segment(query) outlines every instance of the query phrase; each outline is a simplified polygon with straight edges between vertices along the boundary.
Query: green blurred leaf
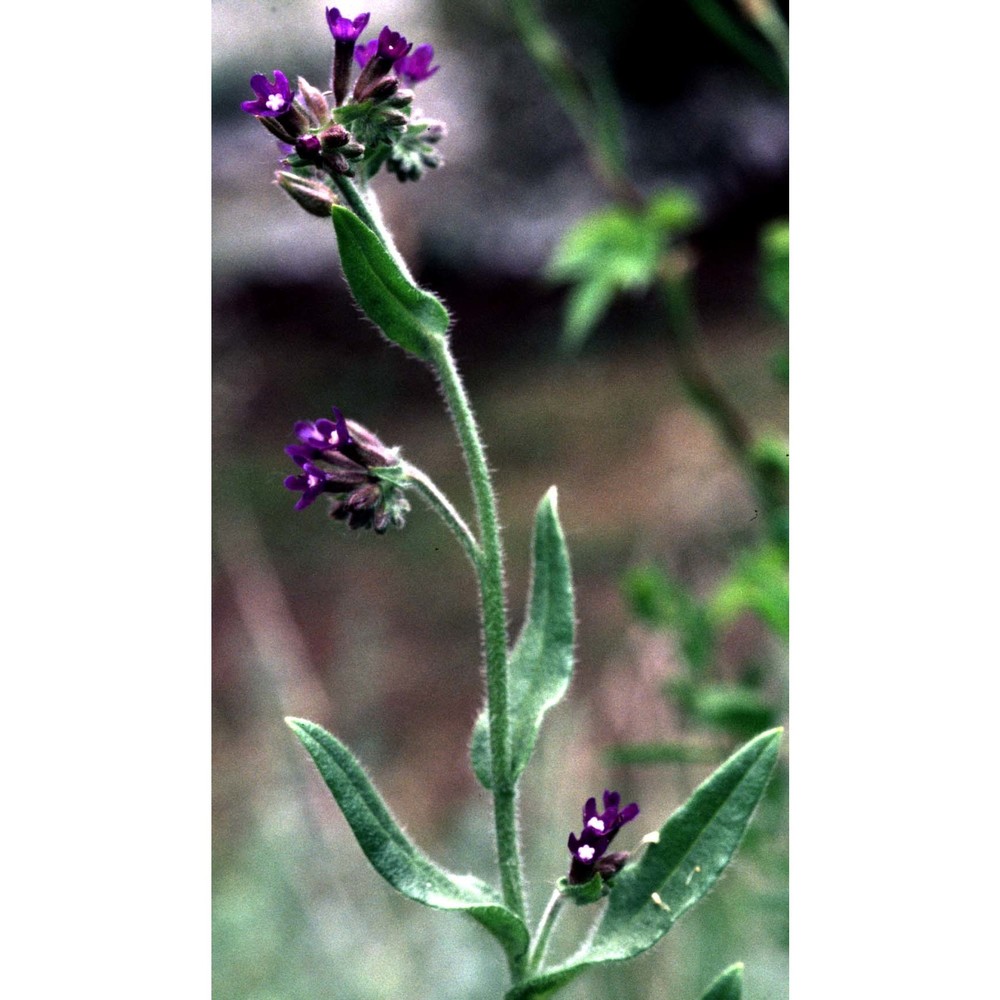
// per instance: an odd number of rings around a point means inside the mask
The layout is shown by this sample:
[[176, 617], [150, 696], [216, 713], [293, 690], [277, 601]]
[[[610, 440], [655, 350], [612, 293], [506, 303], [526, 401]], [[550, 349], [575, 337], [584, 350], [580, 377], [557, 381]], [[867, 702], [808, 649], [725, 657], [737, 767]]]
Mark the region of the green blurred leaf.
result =
[[677, 742], [659, 742], [653, 743], [622, 744], [610, 747], [604, 753], [604, 760], [611, 766], [621, 765], [670, 764], [688, 764], [717, 763], [723, 755], [720, 751], [710, 746]]
[[744, 967], [743, 963], [738, 962], [723, 971], [703, 995], [701, 1000], [741, 1000], [742, 994], [743, 975]]
[[622, 581], [623, 594], [635, 617], [650, 627], [677, 631], [683, 657], [693, 672], [701, 674], [711, 662], [716, 640], [713, 625], [705, 610], [683, 586], [658, 567], [647, 565], [628, 570]]
[[547, 996], [592, 965], [625, 960], [645, 951], [666, 934], [679, 917], [709, 891], [734, 854], [765, 789], [776, 761], [782, 730], [772, 730], [753, 739], [712, 774], [660, 829], [658, 842], [646, 845], [638, 861], [628, 864], [616, 877], [604, 914], [587, 948], [556, 967], [507, 992], [507, 1000], [525, 1000]]
[[400, 893], [425, 905], [439, 909], [465, 911], [500, 940], [509, 955], [518, 956], [528, 948], [528, 933], [522, 921], [504, 905], [500, 896], [494, 889], [474, 876], [453, 874], [438, 866], [424, 855], [400, 828], [358, 762], [342, 743], [316, 723], [290, 717], [286, 721], [311, 756], [348, 822], [362, 850], [376, 871]]
[[782, 319], [787, 323], [790, 315], [790, 291], [789, 268], [790, 261], [789, 242], [789, 226], [786, 220], [772, 223], [763, 230], [761, 237], [762, 296], [767, 305]]
[[436, 297], [415, 285], [403, 271], [373, 231], [349, 210], [341, 206], [334, 206], [332, 213], [342, 265], [349, 285], [359, 306], [390, 340], [424, 361], [430, 358], [432, 342], [445, 336], [450, 323], [447, 311]]
[[[511, 725], [511, 780], [516, 780], [529, 760], [545, 713], [562, 699], [572, 675], [575, 627], [573, 591], [569, 558], [564, 535], [558, 519], [556, 487], [551, 487], [537, 508], [533, 541], [533, 570], [525, 622], [511, 655], [509, 664]], [[485, 708], [477, 719], [472, 738], [473, 769], [485, 787], [492, 788], [488, 718]]]
[[546, 272], [550, 280], [577, 285], [566, 319], [566, 337], [574, 344], [581, 343], [601, 318], [615, 295], [625, 291], [640, 291], [648, 288], [655, 275], [658, 261], [659, 243], [656, 233], [642, 214], [619, 207], [599, 211], [582, 219], [566, 233], [554, 254]]
[[726, 684], [712, 684], [697, 688], [693, 693], [687, 709], [696, 720], [711, 727], [722, 730], [739, 738], [746, 738], [773, 725], [776, 714], [774, 708], [767, 703], [758, 691], [745, 686]]
[[656, 193], [649, 200], [647, 210], [648, 217], [654, 229], [670, 236], [682, 235], [695, 226], [700, 219], [701, 211], [699, 204], [692, 194], [680, 188], [669, 188]]
[[787, 641], [789, 636], [789, 586], [787, 556], [782, 547], [772, 544], [765, 544], [759, 548], [741, 553], [730, 575], [718, 588], [709, 603], [708, 609], [712, 620], [721, 627], [731, 623], [747, 610], [756, 615], [778, 636]]

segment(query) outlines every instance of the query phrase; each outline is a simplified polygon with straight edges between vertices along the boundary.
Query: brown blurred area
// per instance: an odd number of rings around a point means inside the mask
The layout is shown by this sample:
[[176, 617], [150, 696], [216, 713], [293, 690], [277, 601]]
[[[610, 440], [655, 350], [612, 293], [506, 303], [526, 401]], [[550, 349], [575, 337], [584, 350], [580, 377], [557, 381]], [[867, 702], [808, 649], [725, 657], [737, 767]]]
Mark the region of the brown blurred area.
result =
[[[406, 830], [436, 861], [494, 879], [489, 802], [468, 766], [468, 739], [482, 696], [475, 582], [459, 546], [417, 497], [405, 530], [380, 537], [350, 530], [326, 517], [322, 502], [300, 513], [281, 482], [294, 468], [283, 452], [295, 420], [326, 416], [335, 404], [431, 475], [469, 519], [472, 509], [459, 449], [430, 373], [383, 340], [356, 311], [339, 276], [333, 230], [300, 210], [268, 183], [273, 142], [251, 119], [228, 113], [238, 64], [248, 72], [322, 58], [328, 41], [321, 5], [295, 4], [276, 13], [261, 4], [244, 13], [260, 27], [228, 47], [217, 41], [217, 116], [215, 233], [213, 810], [215, 995], [220, 1000], [497, 996], [505, 973], [493, 943], [477, 926], [397, 898], [370, 868], [324, 786], [281, 718], [297, 714], [321, 723], [352, 748]], [[504, 524], [512, 634], [523, 616], [533, 511], [546, 489], [556, 484], [577, 587], [578, 661], [569, 697], [550, 714], [524, 781], [522, 813], [530, 898], [536, 915], [568, 859], [564, 843], [585, 798], [609, 786], [642, 803], [644, 832], [661, 823], [709, 768], [608, 768], [600, 752], [617, 741], [670, 739], [678, 721], [659, 689], [678, 668], [670, 639], [635, 624], [620, 595], [621, 574], [639, 562], [660, 561], [699, 590], [712, 586], [753, 530], [753, 495], [711, 429], [684, 398], [673, 371], [661, 313], [652, 297], [620, 301], [578, 357], [557, 350], [563, 295], [536, 275], [562, 230], [603, 196], [586, 174], [570, 130], [542, 96], [529, 64], [502, 78], [476, 70], [486, 23], [511, 53], [494, 7], [394, 4], [372, 15], [435, 45], [443, 68], [420, 97], [429, 113], [450, 118], [455, 160], [416, 186], [379, 179], [385, 212], [421, 282], [442, 295], [455, 317], [453, 344], [486, 440]], [[758, 304], [756, 238], [762, 223], [787, 211], [783, 153], [767, 146], [756, 169], [724, 155], [713, 174], [710, 137], [702, 136], [699, 154], [687, 162], [676, 150], [649, 184], [689, 181], [715, 204], [695, 242], [705, 361], [757, 431], [786, 432], [788, 399], [769, 369], [787, 334]], [[754, 900], [756, 872], [738, 861], [711, 898], [648, 957], [568, 987], [567, 999], [613, 985], [619, 997], [694, 997], [727, 963], [746, 960], [748, 1000], [786, 997], [787, 959], [780, 900], [766, 913]], [[653, 147], [716, 95], [708, 120], [726, 123], [726, 103], [769, 109], [754, 141], [780, 130], [780, 102], [731, 59], [693, 70], [660, 104], [628, 103], [631, 126], [653, 130]], [[564, 157], [544, 167], [535, 195], [524, 159], [530, 136], [509, 143], [495, 107], [499, 87], [563, 137]], [[765, 630], [748, 620], [732, 630], [721, 664], [777, 654]], [[311, 28], [293, 37], [266, 36], [281, 17], [308, 17]]]

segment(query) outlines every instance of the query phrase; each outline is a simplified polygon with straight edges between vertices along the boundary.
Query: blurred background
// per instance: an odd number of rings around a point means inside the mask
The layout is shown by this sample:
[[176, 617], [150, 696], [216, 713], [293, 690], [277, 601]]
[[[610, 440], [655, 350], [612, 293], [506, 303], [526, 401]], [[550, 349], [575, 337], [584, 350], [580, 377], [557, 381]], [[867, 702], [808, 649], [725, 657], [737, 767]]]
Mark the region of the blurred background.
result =
[[[459, 450], [429, 372], [380, 338], [355, 309], [342, 282], [332, 226], [303, 212], [271, 183], [277, 155], [273, 138], [239, 109], [251, 73], [278, 69], [326, 87], [331, 45], [321, 3], [213, 3], [215, 595], [213, 700], [214, 994], [219, 1000], [398, 997], [496, 998], [506, 975], [499, 949], [477, 925], [398, 898], [369, 867], [332, 799], [282, 718], [299, 714], [323, 724], [353, 749], [409, 834], [438, 862], [494, 881], [490, 803], [468, 766], [467, 741], [482, 697], [475, 586], [461, 550], [417, 499], [405, 530], [378, 537], [329, 521], [319, 504], [299, 514], [281, 480], [295, 469], [283, 453], [295, 420], [326, 416], [336, 404], [430, 474], [469, 518], [472, 509]], [[517, 36], [507, 5], [439, 0], [372, 7], [372, 29], [388, 23], [416, 43], [433, 42], [441, 70], [418, 88], [417, 107], [448, 124], [443, 167], [411, 185], [384, 174], [375, 181], [385, 216], [419, 281], [442, 296], [456, 318], [452, 341], [487, 442], [504, 525], [513, 634], [523, 616], [533, 511], [544, 490], [556, 483], [577, 586], [578, 660], [569, 697], [549, 715], [523, 783], [522, 812], [530, 900], [536, 915], [569, 862], [565, 842], [586, 797], [614, 787], [643, 808], [634, 839], [661, 823], [724, 754], [738, 726], [694, 727], [676, 692], [686, 667], [682, 628], [636, 611], [635, 568], [654, 565], [695, 595], [710, 594], [759, 531], [759, 504], [745, 474], [678, 382], [662, 305], [653, 293], [618, 297], [578, 352], [560, 349], [566, 289], [544, 279], [546, 265], [568, 228], [609, 202], [574, 129]], [[787, 90], [758, 33], [750, 47], [723, 27], [743, 14], [736, 3], [561, 2], [541, 8], [580, 66], [605, 64], [619, 94], [633, 180], [644, 195], [674, 184], [696, 196], [702, 217], [687, 239], [703, 363], [757, 434], [784, 438], [787, 419], [787, 327], [761, 294], [761, 234], [789, 211]], [[587, 973], [560, 995], [578, 999], [612, 988], [621, 1000], [694, 1000], [726, 964], [745, 961], [747, 1000], [787, 998], [787, 779], [782, 766], [743, 849], [713, 893], [648, 954], [624, 966]], [[742, 683], [751, 664], [771, 723], [784, 722], [787, 648], [757, 613], [737, 614], [717, 637], [711, 665], [717, 680]], [[633, 743], [697, 745], [676, 763], [640, 763], [614, 748]], [[589, 912], [569, 913], [552, 947], [557, 952]]]

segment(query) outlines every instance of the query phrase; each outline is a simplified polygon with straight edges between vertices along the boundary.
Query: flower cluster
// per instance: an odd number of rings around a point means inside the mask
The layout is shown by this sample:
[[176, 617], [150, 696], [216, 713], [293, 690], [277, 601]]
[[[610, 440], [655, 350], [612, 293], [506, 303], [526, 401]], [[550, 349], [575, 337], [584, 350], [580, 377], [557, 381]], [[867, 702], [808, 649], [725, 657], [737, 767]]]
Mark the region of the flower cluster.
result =
[[628, 859], [628, 852], [605, 853], [621, 827], [639, 814], [639, 806], [634, 802], [619, 810], [620, 793], [605, 790], [603, 794], [604, 812], [598, 813], [594, 796], [588, 799], [583, 808], [583, 830], [579, 836], [569, 833], [568, 846], [572, 859], [568, 880], [571, 885], [587, 884], [597, 872], [606, 881], [619, 871]]
[[300, 474], [286, 477], [284, 484], [287, 489], [303, 494], [294, 506], [296, 510], [305, 509], [327, 492], [334, 497], [330, 512], [334, 518], [346, 521], [351, 528], [369, 528], [382, 535], [390, 526], [403, 527], [410, 506], [402, 492], [401, 476], [391, 474], [401, 466], [398, 452], [385, 446], [374, 434], [355, 422], [346, 420], [340, 410], [333, 407], [334, 420], [301, 421], [295, 424], [294, 431], [300, 443], [286, 447], [285, 451], [302, 470]]
[[[256, 99], [242, 102], [243, 111], [253, 115], [279, 140], [286, 152], [276, 176], [277, 183], [309, 212], [328, 216], [336, 199], [337, 178], [358, 176], [366, 183], [383, 165], [401, 180], [415, 180], [442, 162], [435, 146], [445, 133], [442, 123], [423, 118], [412, 109], [413, 87], [437, 73], [432, 45], [414, 45], [386, 24], [375, 39], [357, 44], [371, 17], [368, 11], [350, 19], [337, 8], [326, 9], [326, 20], [334, 43], [329, 92], [323, 93], [300, 77], [294, 95], [288, 78], [280, 69], [273, 70], [273, 82], [260, 72], [249, 80]], [[352, 89], [350, 80], [356, 67], [361, 67]]]

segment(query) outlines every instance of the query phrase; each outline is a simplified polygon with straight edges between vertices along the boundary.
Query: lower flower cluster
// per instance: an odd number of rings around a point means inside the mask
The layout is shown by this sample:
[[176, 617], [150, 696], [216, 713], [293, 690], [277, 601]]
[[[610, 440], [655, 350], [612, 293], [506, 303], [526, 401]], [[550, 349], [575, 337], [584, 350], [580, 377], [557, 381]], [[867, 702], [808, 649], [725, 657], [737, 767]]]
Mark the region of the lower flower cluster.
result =
[[300, 421], [293, 428], [300, 443], [286, 447], [285, 451], [301, 469], [301, 474], [286, 477], [284, 487], [302, 494], [294, 506], [298, 510], [305, 509], [326, 493], [334, 498], [329, 513], [336, 519], [346, 521], [350, 528], [367, 528], [383, 535], [390, 526], [403, 527], [410, 505], [403, 493], [402, 476], [392, 474], [401, 467], [397, 450], [388, 448], [374, 434], [355, 422], [346, 420], [340, 410], [333, 407], [334, 420]]
[[598, 873], [606, 882], [623, 867], [629, 856], [627, 852], [605, 853], [622, 826], [639, 815], [639, 808], [636, 803], [632, 803], [619, 810], [620, 796], [618, 792], [605, 790], [603, 794], [604, 812], [598, 813], [594, 796], [588, 799], [583, 808], [583, 829], [579, 837], [571, 832], [567, 843], [573, 859], [567, 881], [572, 885], [580, 885], [588, 882]]

